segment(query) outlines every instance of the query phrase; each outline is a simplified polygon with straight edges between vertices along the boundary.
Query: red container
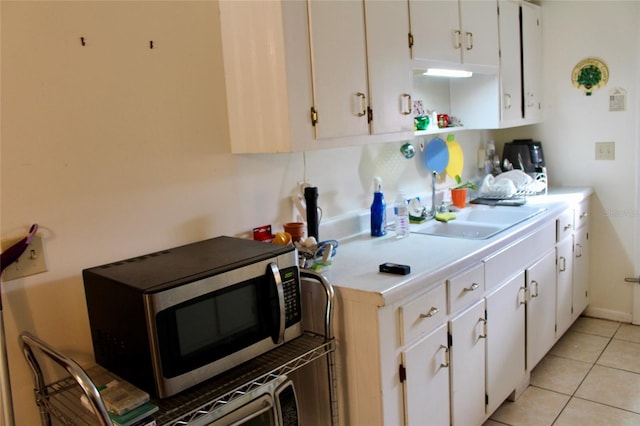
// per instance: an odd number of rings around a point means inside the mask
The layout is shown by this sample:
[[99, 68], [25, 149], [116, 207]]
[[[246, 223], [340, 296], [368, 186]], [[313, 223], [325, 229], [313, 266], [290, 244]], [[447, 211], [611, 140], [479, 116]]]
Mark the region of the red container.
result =
[[446, 114], [438, 114], [437, 117], [437, 123], [439, 128], [444, 128], [448, 127], [449, 123], [449, 116]]

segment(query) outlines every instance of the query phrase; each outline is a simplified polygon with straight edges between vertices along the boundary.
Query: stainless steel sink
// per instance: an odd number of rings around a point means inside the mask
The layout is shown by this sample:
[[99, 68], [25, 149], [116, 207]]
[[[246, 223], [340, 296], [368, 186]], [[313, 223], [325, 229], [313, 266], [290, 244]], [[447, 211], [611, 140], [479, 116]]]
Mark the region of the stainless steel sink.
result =
[[523, 206], [517, 207], [493, 206], [470, 206], [456, 213], [456, 219], [445, 223], [434, 220], [428, 222], [412, 228], [411, 232], [415, 233], [467, 239], [487, 239], [544, 211], [544, 208]]

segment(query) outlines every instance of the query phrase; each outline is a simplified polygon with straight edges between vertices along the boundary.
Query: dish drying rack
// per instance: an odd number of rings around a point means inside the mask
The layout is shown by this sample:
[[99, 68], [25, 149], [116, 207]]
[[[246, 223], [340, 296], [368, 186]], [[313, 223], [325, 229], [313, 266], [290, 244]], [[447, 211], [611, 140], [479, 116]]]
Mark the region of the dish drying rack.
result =
[[[188, 425], [247, 393], [274, 380], [280, 376], [289, 374], [319, 358], [326, 357], [328, 375], [331, 422], [333, 426], [338, 424], [335, 366], [335, 342], [333, 334], [333, 317], [334, 295], [333, 288], [323, 275], [313, 271], [301, 270], [300, 274], [304, 281], [320, 283], [326, 297], [324, 313], [324, 335], [309, 332], [262, 355], [205, 382], [169, 398], [151, 401], [159, 407], [159, 411], [151, 415], [159, 426], [169, 426]], [[20, 335], [24, 355], [34, 375], [35, 387], [34, 391], [36, 403], [39, 407], [42, 425], [51, 426], [55, 418], [60, 424], [76, 426], [83, 425], [112, 426], [111, 420], [97, 387], [117, 377], [98, 365], [83, 368], [76, 362], [31, 333], [24, 332]], [[36, 353], [42, 354], [66, 370], [68, 376], [51, 383], [45, 383], [44, 374]], [[85, 407], [81, 402], [81, 396], [86, 396], [90, 407]]]
[[490, 194], [478, 193], [478, 196], [487, 199], [504, 200], [502, 199], [520, 198], [529, 196], [544, 195], [548, 194], [548, 182], [546, 170], [542, 172], [527, 173], [532, 177], [533, 180], [523, 188], [519, 189], [513, 194], [509, 196], [494, 194]]

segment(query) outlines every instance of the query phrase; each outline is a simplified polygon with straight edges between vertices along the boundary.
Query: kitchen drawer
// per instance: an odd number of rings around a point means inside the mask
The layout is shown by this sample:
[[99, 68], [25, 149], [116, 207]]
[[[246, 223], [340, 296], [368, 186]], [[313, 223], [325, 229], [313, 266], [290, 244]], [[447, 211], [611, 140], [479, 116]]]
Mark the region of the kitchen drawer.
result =
[[448, 302], [449, 313], [452, 313], [462, 308], [470, 305], [482, 297], [485, 289], [484, 276], [484, 264], [481, 263], [447, 280], [447, 288], [449, 297]]
[[399, 308], [400, 324], [400, 343], [403, 345], [412, 341], [422, 334], [434, 328], [439, 324], [445, 321], [446, 317], [446, 288], [444, 284], [439, 286], [428, 292], [404, 304]]
[[564, 238], [572, 234], [574, 226], [574, 209], [567, 209], [557, 218], [556, 223], [556, 241], [559, 242]]
[[485, 286], [487, 291], [534, 263], [542, 255], [555, 246], [556, 236], [556, 221], [550, 221], [543, 228], [498, 252], [485, 259]]
[[590, 206], [590, 200], [591, 199], [587, 198], [577, 205], [574, 211], [574, 220], [575, 230], [579, 229], [583, 226], [589, 222]]

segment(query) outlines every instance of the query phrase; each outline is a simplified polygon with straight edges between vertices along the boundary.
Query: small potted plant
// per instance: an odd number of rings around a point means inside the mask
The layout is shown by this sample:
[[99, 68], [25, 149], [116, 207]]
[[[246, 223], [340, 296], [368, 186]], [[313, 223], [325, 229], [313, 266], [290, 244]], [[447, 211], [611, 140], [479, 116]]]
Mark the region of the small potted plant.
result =
[[467, 193], [467, 189], [477, 190], [477, 186], [470, 181], [463, 183], [460, 175], [456, 175], [455, 178], [457, 185], [451, 189], [451, 197], [453, 205], [459, 208], [464, 208], [466, 203]]

